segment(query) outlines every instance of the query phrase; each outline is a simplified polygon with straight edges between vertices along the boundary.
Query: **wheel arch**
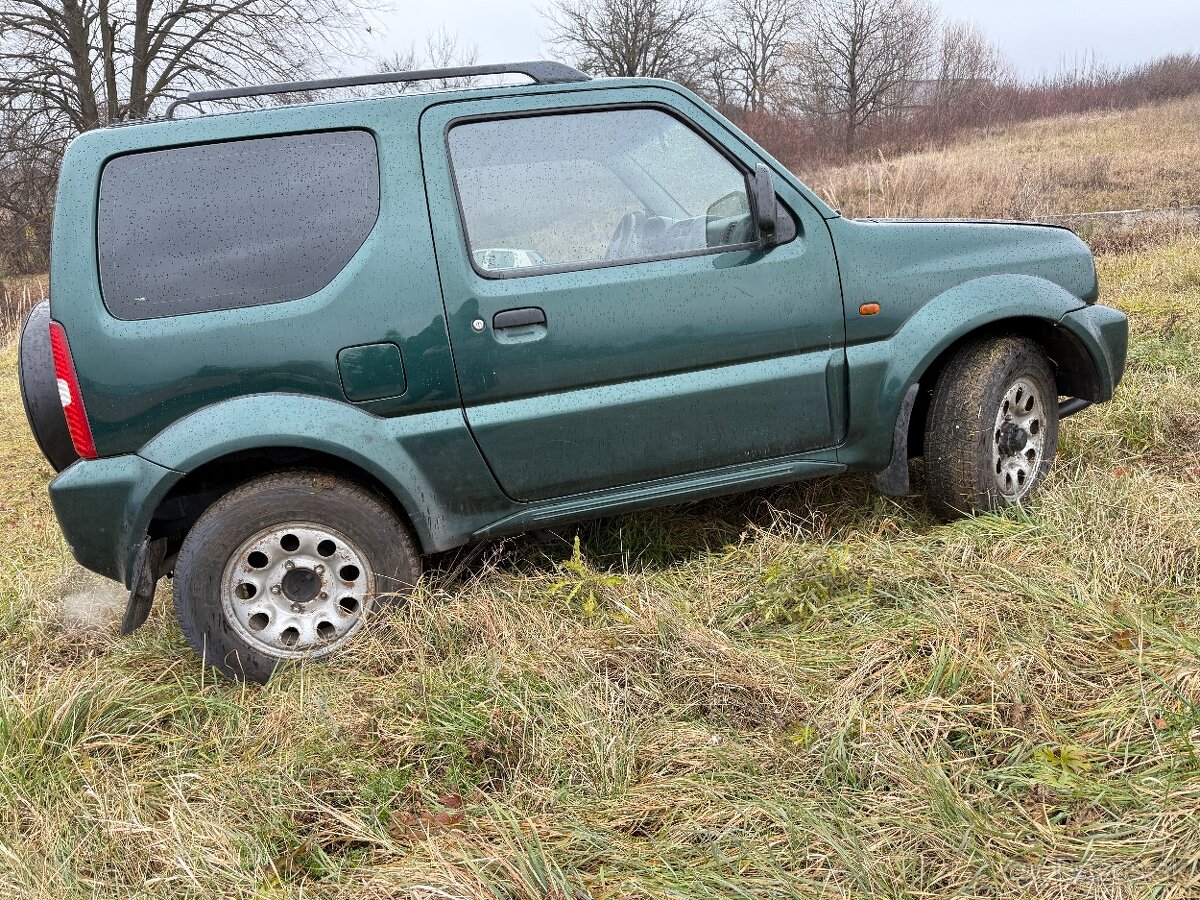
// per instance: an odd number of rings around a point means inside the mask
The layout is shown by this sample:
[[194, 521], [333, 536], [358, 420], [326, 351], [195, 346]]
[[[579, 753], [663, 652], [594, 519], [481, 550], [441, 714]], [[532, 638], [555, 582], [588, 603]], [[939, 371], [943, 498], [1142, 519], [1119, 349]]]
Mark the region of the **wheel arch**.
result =
[[1095, 401], [1103, 400], [1104, 388], [1099, 368], [1085, 344], [1072, 332], [1051, 320], [1028, 315], [1002, 318], [989, 321], [958, 336], [938, 353], [913, 380], [921, 385], [908, 426], [908, 456], [919, 457], [923, 450], [925, 422], [933, 389], [949, 361], [965, 346], [976, 341], [999, 336], [1015, 336], [1029, 338], [1043, 348], [1055, 371], [1057, 387], [1060, 395]]
[[211, 505], [237, 487], [257, 478], [282, 471], [313, 470], [343, 478], [370, 491], [384, 501], [404, 524], [421, 547], [427, 548], [427, 535], [417, 526], [420, 520], [396, 493], [377, 475], [358, 463], [329, 450], [295, 445], [277, 445], [248, 447], [216, 455], [188, 471], [167, 493], [158, 504], [151, 517], [148, 532], [150, 539], [166, 538], [168, 559], [176, 553], [188, 531]]
[[[468, 542], [473, 531], [507, 512], [513, 503], [503, 496], [468, 431], [460, 408], [439, 409], [392, 418], [377, 417], [344, 403], [317, 397], [289, 394], [247, 395], [205, 407], [177, 421], [141, 448], [139, 457], [173, 472], [180, 485], [172, 484], [172, 498], [190, 495], [194, 506], [210, 501], [220, 492], [263, 472], [296, 467], [318, 468], [341, 474], [380, 492], [411, 527], [423, 552], [437, 552]], [[155, 507], [154, 514], [159, 531], [174, 514], [185, 523], [196, 511]]]

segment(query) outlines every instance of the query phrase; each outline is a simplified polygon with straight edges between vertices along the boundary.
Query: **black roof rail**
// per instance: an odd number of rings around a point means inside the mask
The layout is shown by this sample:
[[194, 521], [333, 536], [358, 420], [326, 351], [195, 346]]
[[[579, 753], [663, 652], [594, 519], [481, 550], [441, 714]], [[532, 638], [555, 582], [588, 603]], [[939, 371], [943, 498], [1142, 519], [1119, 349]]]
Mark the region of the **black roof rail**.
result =
[[470, 66], [385, 73], [317, 80], [274, 84], [193, 92], [171, 103], [166, 110], [166, 119], [173, 119], [176, 107], [200, 102], [360, 86], [508, 74], [527, 75], [534, 83], [546, 85], [587, 81], [591, 78], [581, 71], [561, 63], [550, 61], [527, 62]]

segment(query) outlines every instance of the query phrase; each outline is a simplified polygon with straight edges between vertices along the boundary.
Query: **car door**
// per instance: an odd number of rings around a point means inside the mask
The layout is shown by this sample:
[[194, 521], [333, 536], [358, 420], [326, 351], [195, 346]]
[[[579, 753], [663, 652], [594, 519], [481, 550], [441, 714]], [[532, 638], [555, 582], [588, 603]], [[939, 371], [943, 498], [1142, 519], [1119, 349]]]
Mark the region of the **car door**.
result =
[[469, 427], [502, 488], [515, 500], [534, 501], [726, 467], [832, 447], [840, 437], [844, 403], [844, 325], [837, 271], [828, 230], [818, 212], [782, 179], [775, 179], [796, 235], [784, 245], [762, 250], [750, 218], [745, 176], [760, 160], [715, 118], [680, 94], [652, 89], [533, 95], [445, 103], [425, 111], [420, 128], [437, 257], [462, 402]]

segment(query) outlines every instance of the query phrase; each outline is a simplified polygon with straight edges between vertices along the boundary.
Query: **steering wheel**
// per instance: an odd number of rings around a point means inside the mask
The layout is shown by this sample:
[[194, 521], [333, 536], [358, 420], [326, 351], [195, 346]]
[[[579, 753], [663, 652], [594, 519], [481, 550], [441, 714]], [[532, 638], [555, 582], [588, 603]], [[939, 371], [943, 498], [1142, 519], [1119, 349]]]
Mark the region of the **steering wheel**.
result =
[[609, 260], [624, 258], [636, 255], [640, 243], [641, 233], [649, 217], [644, 210], [635, 210], [623, 216], [618, 223], [608, 244], [604, 259]]

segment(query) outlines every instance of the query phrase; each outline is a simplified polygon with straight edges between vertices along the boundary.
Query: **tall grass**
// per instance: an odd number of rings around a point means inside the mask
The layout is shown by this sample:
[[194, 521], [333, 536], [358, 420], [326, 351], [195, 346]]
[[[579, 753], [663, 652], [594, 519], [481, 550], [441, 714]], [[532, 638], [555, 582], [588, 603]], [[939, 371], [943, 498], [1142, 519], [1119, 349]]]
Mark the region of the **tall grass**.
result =
[[49, 288], [48, 277], [44, 275], [36, 276], [11, 276], [0, 279], [0, 335], [10, 341], [17, 335], [31, 309], [49, 296]]
[[[977, 140], [939, 150], [810, 172], [807, 177], [814, 188], [848, 216], [934, 216], [1032, 219], [1071, 213], [1200, 205], [1200, 144], [1194, 139], [1200, 126], [1200, 96], [1170, 103], [1115, 113], [1096, 113], [1042, 120], [992, 134], [983, 133]], [[1163, 234], [1156, 229], [1140, 242], [1143, 247], [1162, 242]]]

